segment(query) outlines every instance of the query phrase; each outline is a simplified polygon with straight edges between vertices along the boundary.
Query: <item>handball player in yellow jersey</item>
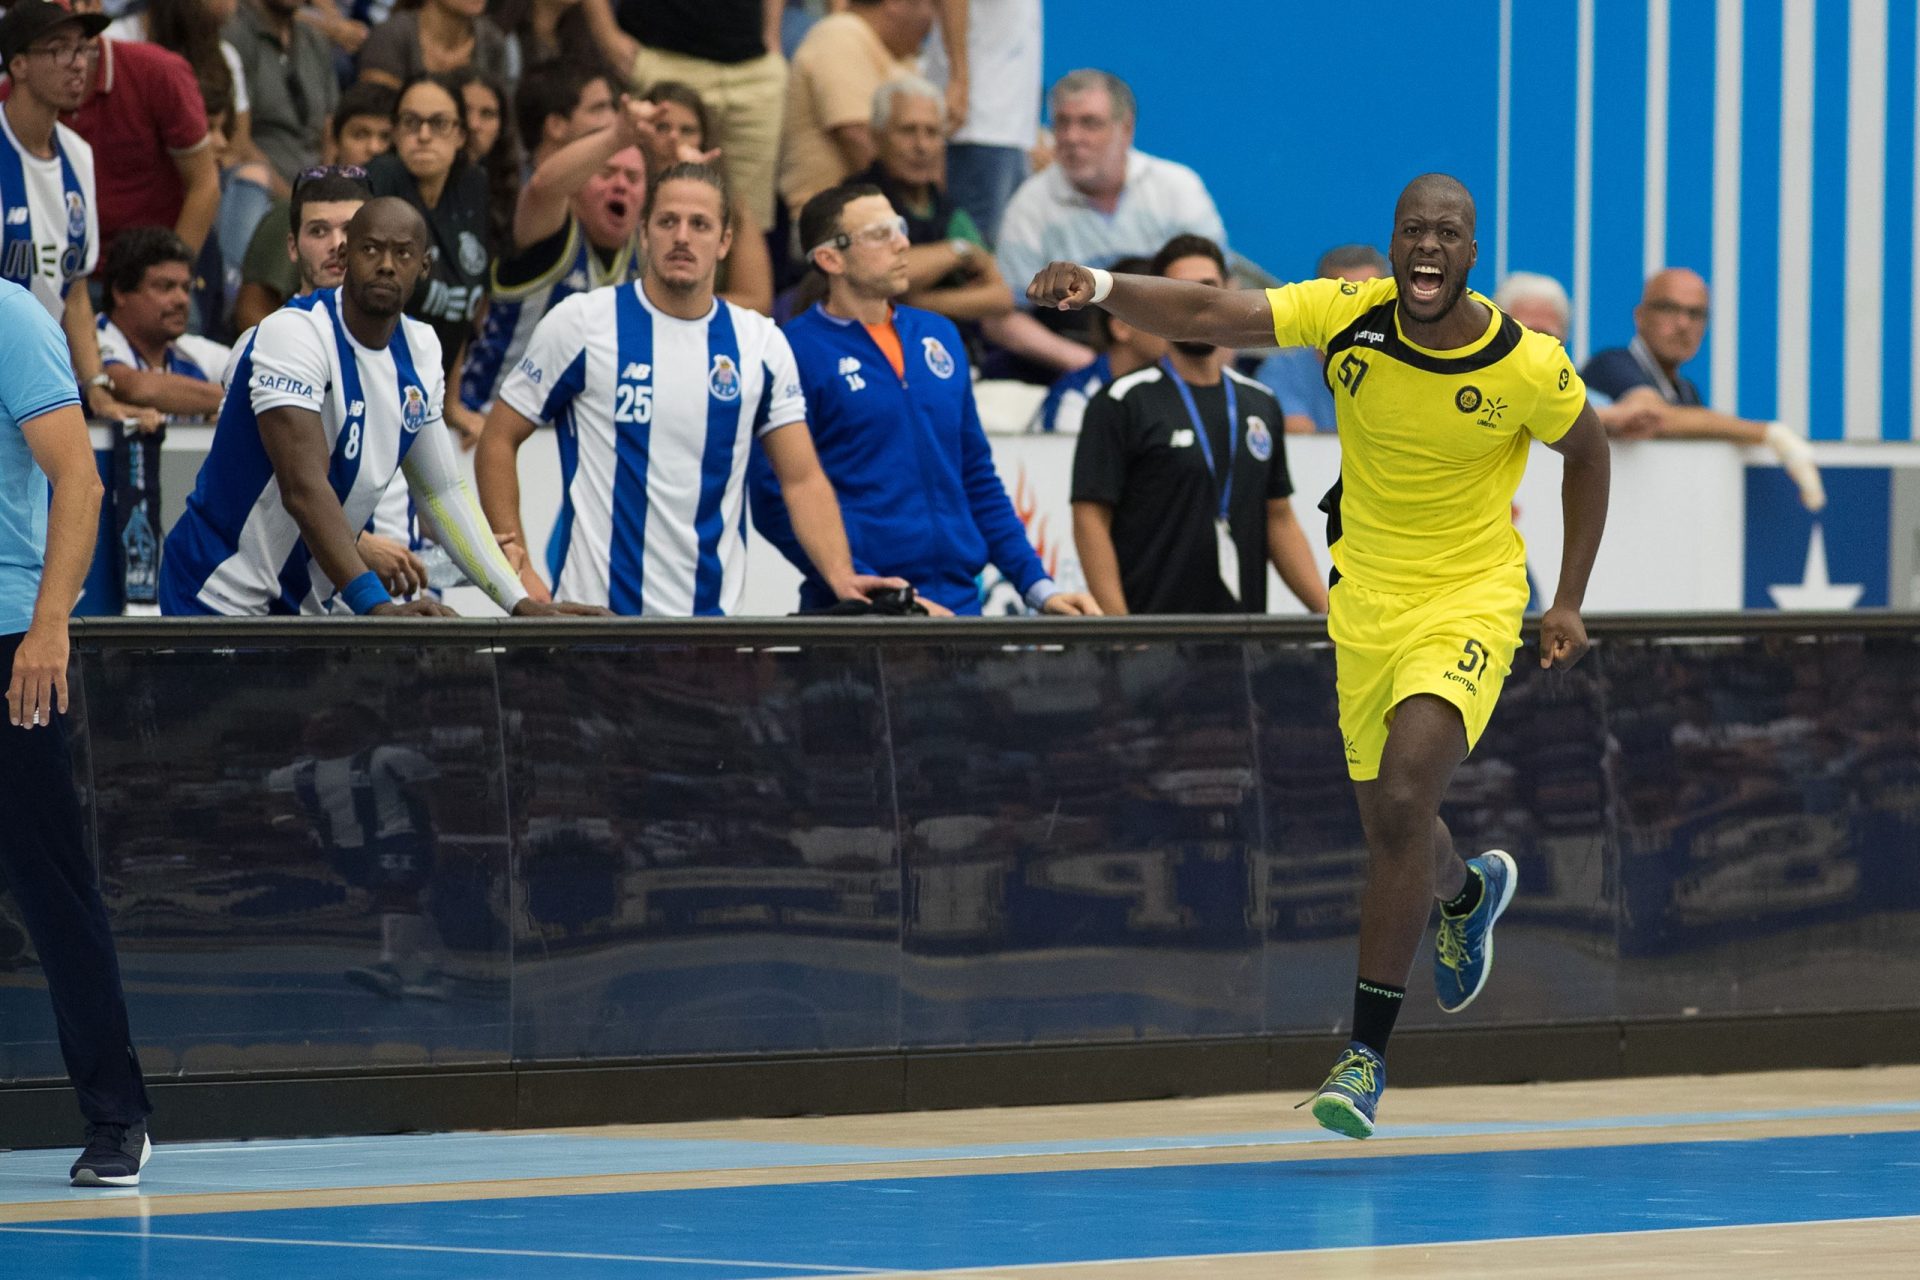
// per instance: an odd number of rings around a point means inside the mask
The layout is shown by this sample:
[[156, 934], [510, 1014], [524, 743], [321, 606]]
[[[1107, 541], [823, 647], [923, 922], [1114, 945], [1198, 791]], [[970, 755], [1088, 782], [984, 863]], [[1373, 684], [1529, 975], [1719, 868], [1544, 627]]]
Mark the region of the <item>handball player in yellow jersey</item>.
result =
[[1234, 291], [1055, 262], [1036, 275], [1027, 292], [1034, 305], [1071, 310], [1096, 304], [1130, 326], [1167, 338], [1233, 347], [1314, 346], [1324, 351], [1342, 448], [1342, 477], [1324, 501], [1334, 567], [1327, 625], [1336, 650], [1340, 723], [1370, 855], [1363, 900], [1352, 1042], [1311, 1102], [1319, 1124], [1352, 1137], [1368, 1137], [1385, 1083], [1384, 1052], [1434, 899], [1443, 907], [1435, 951], [1435, 992], [1444, 1011], [1459, 1011], [1478, 995], [1492, 967], [1492, 926], [1511, 899], [1517, 878], [1512, 858], [1497, 849], [1463, 863], [1438, 813], [1451, 778], [1487, 724], [1516, 649], [1528, 594], [1524, 545], [1510, 519], [1511, 502], [1534, 438], [1563, 455], [1564, 550], [1557, 592], [1541, 623], [1541, 666], [1570, 667], [1589, 647], [1580, 609], [1604, 526], [1609, 484], [1608, 441], [1566, 353], [1556, 339], [1525, 329], [1466, 284], [1477, 257], [1474, 202], [1462, 183], [1430, 173], [1410, 182], [1396, 204], [1390, 277], [1361, 283], [1317, 279], [1270, 290]]

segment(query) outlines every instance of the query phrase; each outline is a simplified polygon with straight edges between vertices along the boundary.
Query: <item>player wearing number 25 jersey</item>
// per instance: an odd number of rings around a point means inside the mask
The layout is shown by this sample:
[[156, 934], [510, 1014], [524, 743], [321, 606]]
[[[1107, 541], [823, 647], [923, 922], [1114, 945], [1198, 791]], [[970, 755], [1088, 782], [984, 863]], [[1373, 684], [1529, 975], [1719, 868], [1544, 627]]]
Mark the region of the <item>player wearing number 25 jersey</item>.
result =
[[1404, 336], [1397, 313], [1398, 283], [1391, 277], [1363, 282], [1313, 280], [1267, 291], [1279, 345], [1322, 348], [1341, 440], [1341, 478], [1324, 502], [1335, 575], [1328, 628], [1339, 650], [1339, 698], [1350, 773], [1356, 780], [1376, 777], [1393, 707], [1414, 693], [1432, 693], [1460, 708], [1471, 747], [1481, 737], [1509, 669], [1528, 595], [1524, 544], [1511, 519], [1511, 503], [1534, 439], [1552, 444], [1570, 429], [1585, 403], [1585, 387], [1558, 341], [1524, 328], [1471, 290], [1490, 315], [1484, 332], [1466, 346], [1441, 353], [1424, 349]]

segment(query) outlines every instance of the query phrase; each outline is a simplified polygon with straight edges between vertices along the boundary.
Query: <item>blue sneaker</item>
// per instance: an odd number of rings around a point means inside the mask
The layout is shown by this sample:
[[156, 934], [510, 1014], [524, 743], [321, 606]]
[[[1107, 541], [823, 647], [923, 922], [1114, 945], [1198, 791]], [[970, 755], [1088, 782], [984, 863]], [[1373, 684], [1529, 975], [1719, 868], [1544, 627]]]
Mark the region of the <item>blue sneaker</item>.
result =
[[1443, 910], [1435, 944], [1434, 978], [1438, 1004], [1444, 1012], [1455, 1013], [1468, 1007], [1484, 987], [1493, 965], [1492, 927], [1510, 903], [1517, 885], [1517, 867], [1509, 854], [1496, 849], [1467, 862], [1469, 873], [1479, 873], [1484, 885], [1481, 901], [1466, 916], [1450, 917]]
[[1312, 1115], [1322, 1127], [1351, 1138], [1362, 1139], [1371, 1136], [1375, 1128], [1374, 1116], [1385, 1085], [1386, 1073], [1383, 1059], [1369, 1047], [1354, 1040], [1349, 1046], [1311, 1101]]

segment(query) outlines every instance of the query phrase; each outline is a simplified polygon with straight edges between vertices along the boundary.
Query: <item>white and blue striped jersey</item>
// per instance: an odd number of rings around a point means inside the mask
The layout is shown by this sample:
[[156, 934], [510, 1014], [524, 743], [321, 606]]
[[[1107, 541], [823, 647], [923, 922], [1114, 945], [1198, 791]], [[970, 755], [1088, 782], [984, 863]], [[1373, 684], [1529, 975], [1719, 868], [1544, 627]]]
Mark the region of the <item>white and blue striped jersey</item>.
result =
[[471, 340], [459, 387], [462, 405], [482, 412], [491, 404], [504, 374], [517, 366], [540, 319], [567, 297], [605, 287], [627, 283], [640, 277], [645, 264], [637, 233], [606, 263], [593, 247], [576, 215], [569, 211], [562, 246], [552, 265], [525, 284], [501, 284], [501, 262], [495, 262], [487, 313], [478, 333]]
[[4, 111], [0, 111], [0, 209], [4, 209], [4, 224], [0, 228], [0, 276], [28, 289], [57, 321], [63, 317], [66, 297], [74, 282], [91, 274], [98, 264], [100, 238], [95, 193], [93, 152], [89, 144], [64, 124], [55, 124], [51, 159], [30, 154], [15, 135]]
[[557, 600], [599, 604], [625, 615], [714, 616], [734, 612], [745, 582], [744, 473], [755, 437], [806, 419], [805, 402], [790, 346], [770, 318], [719, 300], [701, 321], [680, 320], [658, 311], [638, 282], [568, 297], [538, 324], [526, 354], [501, 385], [498, 399], [529, 419], [555, 424], [562, 470], [563, 506], [548, 555]]
[[413, 448], [445, 450], [447, 470], [456, 468], [442, 423], [444, 387], [439, 342], [429, 325], [403, 316], [385, 350], [366, 349], [352, 337], [341, 317], [338, 288], [296, 298], [261, 322], [235, 360], [212, 447], [182, 516], [165, 542], [160, 591], [164, 613], [240, 615], [324, 613], [337, 587], [319, 569], [281, 498], [279, 485], [259, 432], [258, 415], [283, 406], [318, 412], [331, 456], [328, 478], [352, 529], [363, 528]]

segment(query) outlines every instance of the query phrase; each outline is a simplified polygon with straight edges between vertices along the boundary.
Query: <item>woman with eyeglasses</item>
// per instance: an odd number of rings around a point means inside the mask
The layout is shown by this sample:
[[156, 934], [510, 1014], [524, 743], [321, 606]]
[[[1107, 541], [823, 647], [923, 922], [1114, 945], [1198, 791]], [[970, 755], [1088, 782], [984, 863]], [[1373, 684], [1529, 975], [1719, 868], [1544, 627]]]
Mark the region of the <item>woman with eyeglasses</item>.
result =
[[506, 36], [486, 14], [488, 0], [401, 0], [392, 15], [373, 30], [359, 54], [360, 78], [399, 87], [423, 75], [452, 72], [470, 67], [489, 77], [504, 77], [509, 69]]
[[[431, 324], [440, 340], [445, 369], [449, 372], [463, 364], [465, 347], [485, 298], [490, 258], [487, 246], [489, 201], [486, 174], [466, 156], [468, 133], [459, 83], [448, 75], [423, 75], [404, 86], [395, 109], [391, 153], [373, 159], [366, 168], [373, 194], [404, 198], [426, 217], [432, 237], [433, 263], [407, 307], [408, 314]], [[446, 420], [468, 448], [477, 440], [483, 420], [453, 399], [446, 405]]]

